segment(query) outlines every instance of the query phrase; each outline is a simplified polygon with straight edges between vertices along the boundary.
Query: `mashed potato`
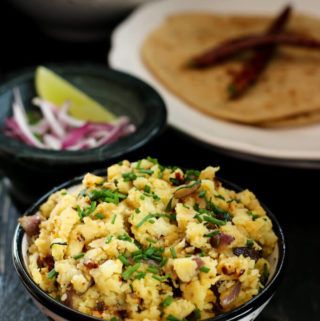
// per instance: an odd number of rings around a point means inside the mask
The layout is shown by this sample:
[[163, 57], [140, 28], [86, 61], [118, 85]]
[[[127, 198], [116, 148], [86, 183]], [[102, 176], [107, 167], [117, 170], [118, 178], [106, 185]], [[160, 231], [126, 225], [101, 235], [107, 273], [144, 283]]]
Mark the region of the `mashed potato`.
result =
[[29, 268], [31, 276], [40, 287], [54, 298], [69, 306], [82, 312], [106, 320], [148, 321], [161, 320], [202, 320], [233, 309], [253, 298], [267, 282], [269, 267], [268, 257], [274, 250], [277, 238], [272, 229], [272, 223], [254, 195], [248, 189], [239, 193], [225, 188], [216, 177], [217, 168], [209, 167], [200, 172], [193, 170], [183, 171], [178, 168], [160, 166], [156, 159], [148, 158], [137, 162], [123, 161], [108, 168], [106, 177], [99, 177], [89, 173], [85, 176], [79, 189], [57, 191], [39, 208], [39, 233], [32, 235], [29, 250]]

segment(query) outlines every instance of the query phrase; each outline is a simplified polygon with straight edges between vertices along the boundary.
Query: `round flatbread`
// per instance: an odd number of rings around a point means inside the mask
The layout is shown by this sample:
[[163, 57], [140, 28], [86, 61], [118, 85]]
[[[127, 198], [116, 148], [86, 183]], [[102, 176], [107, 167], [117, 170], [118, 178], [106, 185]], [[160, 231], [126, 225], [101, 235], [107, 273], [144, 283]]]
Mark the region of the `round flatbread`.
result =
[[[249, 34], [262, 32], [266, 30], [272, 19], [271, 17], [253, 16], [239, 16], [219, 15], [203, 13], [184, 13], [168, 17], [165, 22], [149, 35], [143, 45], [141, 52], [143, 61], [150, 70], [165, 86], [190, 105], [209, 115], [233, 121], [251, 124], [270, 122], [279, 119], [320, 110], [320, 50], [315, 50], [287, 47], [283, 46], [279, 47], [274, 57], [260, 77], [257, 83], [238, 99], [233, 101], [228, 99], [227, 87], [232, 78], [232, 73], [239, 70], [243, 62], [243, 58], [232, 59], [213, 67], [199, 70], [191, 69], [186, 67], [187, 62], [196, 55], [232, 37]], [[320, 36], [320, 20], [310, 17], [298, 15], [292, 17], [285, 31], [316, 37]]]

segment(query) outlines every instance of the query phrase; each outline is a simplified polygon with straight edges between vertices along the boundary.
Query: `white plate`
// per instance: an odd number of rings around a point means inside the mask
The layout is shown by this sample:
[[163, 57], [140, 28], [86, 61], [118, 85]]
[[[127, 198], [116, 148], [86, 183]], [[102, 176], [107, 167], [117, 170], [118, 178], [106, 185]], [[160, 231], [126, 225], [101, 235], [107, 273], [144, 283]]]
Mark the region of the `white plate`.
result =
[[[140, 57], [140, 48], [147, 35], [155, 28], [162, 23], [167, 16], [176, 12], [187, 11], [212, 11], [222, 13], [237, 13], [242, 14], [266, 13], [275, 15], [289, 1], [285, 0], [270, 0], [266, 1], [248, 0], [162, 0], [141, 6], [115, 30], [112, 37], [112, 47], [109, 57], [110, 66], [136, 75], [152, 85], [161, 93], [167, 105], [169, 113], [169, 123], [173, 126], [187, 134], [208, 144], [233, 151], [237, 151], [248, 155], [261, 157], [280, 161], [284, 159], [297, 163], [308, 161], [313, 162], [320, 160], [320, 124], [291, 129], [264, 129], [231, 123], [209, 117], [192, 108], [164, 87], [147, 69], [143, 64]], [[320, 16], [320, 0], [296, 0], [291, 2], [297, 10]]]

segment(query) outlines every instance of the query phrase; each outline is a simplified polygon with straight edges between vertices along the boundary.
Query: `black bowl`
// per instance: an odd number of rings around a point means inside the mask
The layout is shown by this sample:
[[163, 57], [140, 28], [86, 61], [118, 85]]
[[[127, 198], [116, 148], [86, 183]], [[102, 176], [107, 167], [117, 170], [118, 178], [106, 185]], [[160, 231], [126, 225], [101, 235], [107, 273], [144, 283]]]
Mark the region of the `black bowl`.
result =
[[166, 123], [166, 110], [163, 100], [154, 89], [142, 81], [130, 75], [117, 71], [108, 69], [104, 66], [83, 64], [84, 65], [72, 65], [48, 66], [53, 70], [71, 82], [110, 109], [115, 115], [126, 115], [136, 127], [136, 132], [120, 139], [112, 144], [84, 151], [60, 151], [37, 149], [4, 135], [2, 129], [6, 118], [11, 115], [12, 91], [13, 87], [19, 87], [26, 109], [31, 108], [30, 100], [35, 96], [34, 77], [34, 69], [23, 72], [0, 87], [0, 169], [9, 180], [15, 197], [26, 204], [30, 204], [52, 187], [86, 171], [90, 171], [96, 168], [100, 168], [105, 165], [107, 161], [123, 158], [127, 154], [146, 144], [162, 130]]
[[[101, 320], [72, 309], [55, 300], [47, 294], [33, 281], [28, 272], [25, 262], [26, 258], [27, 240], [25, 233], [20, 224], [17, 225], [13, 240], [13, 260], [15, 268], [21, 280], [36, 304], [42, 311], [46, 315], [53, 320], [60, 321], [64, 320], [69, 321], [88, 321]], [[274, 214], [262, 204], [273, 224], [273, 228], [278, 238], [278, 246], [277, 260], [275, 264], [274, 274], [265, 287], [259, 294], [241, 306], [231, 311], [213, 318], [208, 319], [205, 321], [223, 321], [234, 320], [251, 321], [255, 319], [271, 299], [280, 283], [285, 269], [286, 257], [286, 244], [284, 235], [281, 227]], [[79, 176], [55, 188], [41, 198], [31, 207], [23, 215], [33, 215], [52, 193], [64, 188], [69, 188], [81, 183], [83, 176]], [[241, 191], [241, 188], [225, 180], [221, 180], [227, 188], [231, 188], [236, 191]], [[94, 172], [98, 175], [104, 175], [105, 171], [99, 171]]]

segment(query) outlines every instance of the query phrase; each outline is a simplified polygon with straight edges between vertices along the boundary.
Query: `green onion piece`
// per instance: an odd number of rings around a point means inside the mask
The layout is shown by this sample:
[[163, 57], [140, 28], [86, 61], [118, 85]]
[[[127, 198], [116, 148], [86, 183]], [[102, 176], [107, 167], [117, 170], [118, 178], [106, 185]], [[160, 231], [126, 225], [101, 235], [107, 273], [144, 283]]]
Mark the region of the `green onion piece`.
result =
[[198, 195], [200, 198], [204, 198], [206, 194], [206, 191], [202, 190], [203, 191], [200, 191]]
[[76, 260], [77, 260], [83, 257], [84, 257], [85, 254], [83, 253], [79, 253], [79, 254], [72, 257]]
[[208, 273], [210, 270], [211, 269], [205, 266], [201, 266], [203, 267], [199, 267], [201, 268], [199, 269], [201, 272]]
[[117, 321], [119, 320], [115, 317], [113, 317], [109, 320], [112, 321]]
[[153, 278], [161, 282], [162, 282], [171, 277], [170, 275], [158, 276], [160, 275], [152, 275], [152, 279]]
[[145, 277], [146, 273], [144, 272], [137, 272], [134, 278], [134, 279], [138, 279], [139, 280]]
[[203, 236], [208, 237], [213, 237], [221, 233], [220, 232], [219, 230], [215, 230], [215, 231], [208, 233]]
[[203, 221], [200, 215], [199, 214], [195, 214], [197, 215], [194, 215], [195, 220], [196, 219], [201, 223]]
[[130, 265], [130, 264], [126, 257], [122, 254], [121, 253], [118, 257], [119, 260], [126, 266]]
[[105, 218], [104, 214], [100, 213], [95, 214], [95, 217], [98, 219], [104, 219]]
[[63, 195], [63, 196], [67, 194], [67, 191], [63, 191], [62, 190], [61, 195]]
[[225, 198], [220, 194], [215, 194], [214, 197], [217, 198], [218, 198], [225, 201]]
[[50, 247], [51, 249], [53, 245], [61, 245], [66, 246], [67, 244], [67, 242], [53, 242], [55, 243], [51, 243]]
[[113, 236], [111, 235], [107, 237], [105, 241], [105, 244], [109, 244], [111, 241]]
[[147, 241], [151, 243], [156, 243], [156, 240], [150, 238], [146, 238], [146, 242]]
[[138, 228], [142, 226], [145, 222], [154, 217], [154, 216], [153, 214], [149, 214], [145, 216], [136, 226]]
[[144, 192], [149, 193], [151, 192], [151, 190], [150, 186], [146, 185], [144, 187]]
[[170, 315], [167, 316], [166, 320], [169, 321], [181, 321], [181, 320], [170, 314]]
[[152, 273], [157, 274], [159, 271], [157, 267], [153, 266], [149, 266], [147, 269], [147, 271]]
[[162, 306], [165, 308], [169, 306], [173, 301], [173, 297], [171, 296], [167, 296], [162, 303]]
[[267, 264], [265, 263], [263, 267], [263, 271], [261, 276], [260, 279], [261, 284], [264, 286], [266, 285], [269, 278], [269, 274], [270, 274]]
[[162, 267], [167, 263], [168, 259], [167, 257], [163, 257], [161, 260], [160, 265], [160, 267]]
[[47, 275], [48, 279], [53, 279], [58, 274], [55, 270], [54, 268], [50, 271], [49, 271]]
[[120, 235], [117, 237], [119, 240], [132, 242], [132, 239], [128, 234], [124, 233], [125, 234]]
[[203, 215], [203, 220], [208, 222], [219, 226], [227, 224], [226, 223], [226, 221], [220, 220], [215, 218], [211, 216], [205, 215], [204, 217]]
[[251, 216], [253, 221], [254, 221], [260, 217], [259, 215], [252, 213], [252, 211], [249, 211], [247, 212], [249, 216]]
[[137, 263], [134, 265], [129, 267], [122, 273], [122, 277], [124, 280], [128, 280], [134, 272], [135, 272], [140, 268], [141, 264], [142, 263]]
[[248, 239], [246, 243], [246, 247], [252, 248], [254, 244], [254, 241], [250, 239]]
[[136, 213], [140, 213], [141, 212], [139, 208], [136, 208], [135, 211]]
[[145, 169], [138, 169], [139, 172], [145, 174], [152, 175], [153, 174], [153, 170]]
[[125, 182], [134, 181], [136, 178], [137, 180], [137, 175], [134, 173], [132, 172], [128, 172], [130, 173], [126, 173], [122, 174], [122, 176]]
[[114, 214], [111, 221], [111, 224], [115, 224], [116, 218], [116, 214]]
[[170, 247], [170, 251], [173, 258], [177, 258], [177, 255], [175, 249], [172, 247]]
[[147, 160], [156, 165], [159, 164], [158, 161], [158, 159], [150, 157], [149, 155], [147, 158]]

